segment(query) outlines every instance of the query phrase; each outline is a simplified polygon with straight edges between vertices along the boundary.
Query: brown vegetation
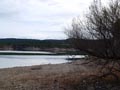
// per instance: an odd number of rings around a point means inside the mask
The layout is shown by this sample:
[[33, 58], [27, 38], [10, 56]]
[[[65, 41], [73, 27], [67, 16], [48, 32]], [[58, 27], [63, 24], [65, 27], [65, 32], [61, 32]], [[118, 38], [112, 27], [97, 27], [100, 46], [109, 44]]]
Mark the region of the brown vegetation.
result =
[[85, 52], [89, 54], [90, 55], [102, 58], [113, 59], [120, 59], [120, 1], [118, 0], [108, 0], [111, 2], [108, 5], [104, 6], [101, 2], [101, 0], [94, 0], [94, 1], [89, 8], [89, 13], [87, 13], [85, 18], [83, 19], [85, 20], [81, 20], [78, 18], [74, 18], [70, 29], [69, 27], [66, 32], [69, 38], [71, 39], [72, 43], [75, 47], [76, 48]]
[[96, 81], [95, 83], [97, 83], [96, 78], [97, 79], [101, 79], [111, 77], [117, 81], [120, 81], [119, 79], [120, 67], [120, 0], [108, 0], [111, 1], [107, 4], [109, 5], [103, 5], [101, 1], [102, 0], [94, 0], [90, 7], [89, 8], [89, 13], [87, 13], [85, 18], [82, 21], [78, 18], [73, 19], [73, 21], [71, 26], [72, 27], [67, 29], [67, 34], [75, 48], [79, 50], [79, 51], [83, 51], [89, 55], [90, 56], [94, 56], [99, 58], [100, 59], [90, 60], [88, 61], [90, 62], [94, 62], [96, 66], [100, 68], [100, 76], [95, 77], [95, 75], [93, 80]]
[[0, 90], [57, 90], [58, 87], [58, 90], [74, 90], [71, 87], [79, 83], [82, 78], [90, 74], [90, 70], [91, 71], [93, 70], [89, 68], [89, 72], [88, 73], [88, 68], [81, 65], [80, 66], [81, 62], [78, 61], [74, 62], [65, 64], [53, 65], [42, 65], [38, 66], [24, 67], [20, 67], [22, 68], [17, 67], [9, 69], [1, 69], [0, 72], [1, 77], [0, 78]]
[[[70, 62], [70, 63], [63, 64], [49, 65], [51, 64], [46, 65], [42, 65], [26, 67], [17, 67], [9, 69], [1, 69], [0, 72], [0, 90], [100, 90], [92, 88], [96, 86], [92, 78], [94, 78], [91, 76], [99, 76], [99, 68], [96, 68], [95, 64], [91, 63], [92, 64], [84, 64], [86, 63], [83, 58], [83, 60], [79, 61]], [[112, 83], [114, 82], [113, 81], [111, 77], [109, 77], [110, 79], [104, 79], [104, 80], [100, 79], [103, 81], [105, 80], [107, 86], [107, 83], [109, 87], [110, 81], [111, 80], [112, 80]], [[89, 61], [87, 58], [86, 61]], [[98, 79], [99, 78], [95, 79], [98, 80]], [[103, 85], [104, 84], [100, 85], [103, 86]], [[97, 58], [92, 58], [95, 59]], [[109, 82], [106, 82], [107, 81]]]

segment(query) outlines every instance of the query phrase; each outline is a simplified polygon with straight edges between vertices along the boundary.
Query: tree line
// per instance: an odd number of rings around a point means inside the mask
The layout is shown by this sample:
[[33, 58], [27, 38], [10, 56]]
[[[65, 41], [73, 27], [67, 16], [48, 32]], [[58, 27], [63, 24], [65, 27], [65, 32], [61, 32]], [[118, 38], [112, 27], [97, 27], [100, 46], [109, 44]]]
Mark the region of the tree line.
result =
[[29, 39], [0, 39], [0, 47], [2, 47], [0, 48], [9, 46], [16, 50], [24, 50], [24, 48], [31, 47], [35, 47], [43, 49], [46, 48], [70, 48], [68, 41], [69, 40], [43, 40]]

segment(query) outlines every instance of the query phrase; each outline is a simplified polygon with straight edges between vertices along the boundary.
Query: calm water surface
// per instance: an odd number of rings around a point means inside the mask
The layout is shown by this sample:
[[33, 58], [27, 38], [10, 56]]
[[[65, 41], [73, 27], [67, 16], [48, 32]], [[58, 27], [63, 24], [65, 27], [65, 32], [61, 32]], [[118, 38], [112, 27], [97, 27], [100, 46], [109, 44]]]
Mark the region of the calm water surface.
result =
[[[7, 68], [12, 67], [27, 66], [33, 65], [48, 64], [57, 64], [69, 62], [65, 59], [68, 58], [68, 55], [0, 55], [0, 68]], [[82, 57], [84, 56], [80, 56], [78, 57]]]

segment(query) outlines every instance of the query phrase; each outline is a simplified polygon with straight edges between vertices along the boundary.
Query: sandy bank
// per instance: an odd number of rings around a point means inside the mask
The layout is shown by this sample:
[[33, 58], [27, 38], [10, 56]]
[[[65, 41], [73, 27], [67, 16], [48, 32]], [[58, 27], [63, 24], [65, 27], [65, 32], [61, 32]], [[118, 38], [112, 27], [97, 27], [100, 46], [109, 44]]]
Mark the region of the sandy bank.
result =
[[[54, 86], [53, 84], [56, 82], [59, 83], [66, 83], [67, 85], [68, 79], [72, 81], [73, 80], [75, 79], [73, 78], [80, 78], [80, 74], [83, 78], [84, 74], [88, 72], [88, 68], [81, 65], [80, 65], [82, 61], [81, 59], [81, 61], [71, 62], [73, 63], [60, 64], [50, 65], [52, 64], [45, 65], [41, 65], [25, 67], [18, 67], [12, 68], [0, 69], [0, 90], [23, 90], [20, 88], [24, 88], [26, 90], [51, 90], [55, 87]], [[90, 71], [90, 68], [89, 69]]]
[[[19, 67], [3, 69], [0, 69], [0, 90], [80, 90], [78, 89], [76, 89], [77, 84], [85, 77], [89, 75], [94, 75], [96, 71], [96, 67], [95, 66], [85, 65], [80, 65], [85, 61], [83, 60], [78, 60], [80, 61], [75, 61], [70, 63], [60, 64], [50, 65], [52, 64], [45, 65], [41, 65], [25, 67]], [[82, 90], [87, 90], [85, 89], [80, 89]]]

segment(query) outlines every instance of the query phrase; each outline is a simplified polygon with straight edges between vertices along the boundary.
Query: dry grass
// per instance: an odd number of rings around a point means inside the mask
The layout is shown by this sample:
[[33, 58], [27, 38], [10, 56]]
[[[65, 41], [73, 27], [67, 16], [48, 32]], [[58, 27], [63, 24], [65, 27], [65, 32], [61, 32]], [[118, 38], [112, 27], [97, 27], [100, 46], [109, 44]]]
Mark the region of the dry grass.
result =
[[81, 62], [82, 64], [84, 60], [80, 60], [82, 61], [77, 61], [70, 63], [63, 64], [49, 65], [51, 64], [46, 65], [42, 65], [26, 67], [18, 67], [5, 69], [1, 69], [0, 72], [0, 90], [93, 90], [95, 89], [86, 89], [85, 86], [86, 85], [91, 84], [88, 82], [86, 82], [84, 78], [88, 78], [91, 75], [96, 75], [98, 70], [97, 68], [94, 68], [94, 66], [86, 65], [81, 65]]

